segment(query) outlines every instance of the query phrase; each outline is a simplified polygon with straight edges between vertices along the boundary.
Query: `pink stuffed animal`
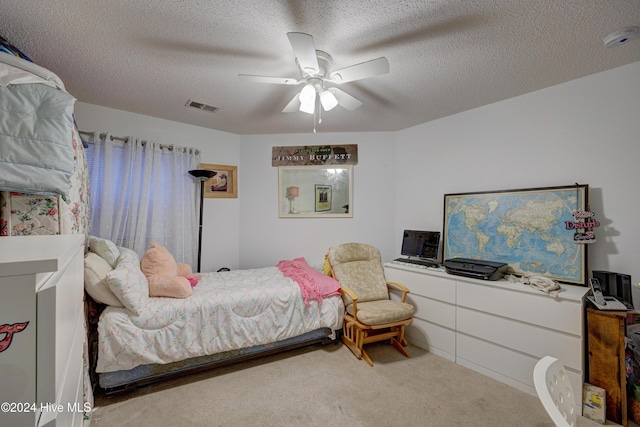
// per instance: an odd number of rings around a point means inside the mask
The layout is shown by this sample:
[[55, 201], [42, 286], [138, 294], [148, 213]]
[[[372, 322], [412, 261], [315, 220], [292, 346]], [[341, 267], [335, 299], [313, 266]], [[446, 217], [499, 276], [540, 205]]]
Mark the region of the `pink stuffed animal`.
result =
[[199, 277], [193, 274], [189, 265], [185, 264], [177, 264], [174, 258], [171, 254], [165, 247], [152, 242], [150, 247], [141, 259], [141, 269], [147, 279], [149, 286], [149, 296], [162, 297], [185, 298], [192, 295], [192, 287], [198, 283]]

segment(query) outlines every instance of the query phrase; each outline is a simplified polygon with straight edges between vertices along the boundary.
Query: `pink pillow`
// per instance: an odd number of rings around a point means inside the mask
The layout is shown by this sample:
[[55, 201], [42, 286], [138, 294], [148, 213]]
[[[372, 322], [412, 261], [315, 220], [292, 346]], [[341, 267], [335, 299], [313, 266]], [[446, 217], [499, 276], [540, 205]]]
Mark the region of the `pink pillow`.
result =
[[154, 242], [152, 242], [149, 248], [143, 256], [140, 262], [141, 269], [146, 276], [157, 275], [165, 275], [174, 277], [178, 275], [177, 263], [171, 253], [164, 246], [158, 245]]
[[[178, 275], [179, 268], [173, 256], [165, 247], [152, 242], [140, 262], [140, 268], [148, 280], [149, 288], [149, 296], [154, 297], [161, 297], [184, 298], [192, 295], [192, 285], [188, 279]], [[180, 264], [180, 272], [185, 273], [188, 266], [190, 274], [190, 267], [185, 264]]]
[[192, 295], [192, 286], [187, 278], [177, 276], [175, 277], [159, 275], [147, 276], [149, 287], [149, 297], [156, 297], [186, 298]]

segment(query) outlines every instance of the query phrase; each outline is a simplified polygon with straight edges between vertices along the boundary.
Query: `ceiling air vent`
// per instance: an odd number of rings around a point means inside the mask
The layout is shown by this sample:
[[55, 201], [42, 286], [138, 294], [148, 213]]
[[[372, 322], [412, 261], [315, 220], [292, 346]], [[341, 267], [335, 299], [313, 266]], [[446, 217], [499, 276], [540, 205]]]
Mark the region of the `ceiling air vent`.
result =
[[185, 103], [186, 106], [213, 113], [219, 110], [219, 107], [217, 107], [203, 103], [191, 100], [188, 100], [186, 104]]

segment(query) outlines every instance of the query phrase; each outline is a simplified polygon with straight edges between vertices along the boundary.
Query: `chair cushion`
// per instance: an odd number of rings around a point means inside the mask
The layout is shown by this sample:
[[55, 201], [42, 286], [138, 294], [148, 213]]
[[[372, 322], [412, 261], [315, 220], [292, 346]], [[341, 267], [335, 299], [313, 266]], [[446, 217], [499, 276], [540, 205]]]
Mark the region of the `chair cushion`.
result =
[[[389, 296], [379, 251], [374, 247], [369, 245], [353, 243], [347, 243], [329, 249], [328, 256], [336, 279], [342, 287], [350, 288], [358, 296], [358, 303], [377, 300], [388, 300]], [[351, 304], [351, 299], [346, 295], [342, 295], [346, 305]]]
[[[415, 308], [410, 304], [397, 301], [387, 300], [380, 300], [361, 303], [357, 303], [357, 320], [364, 324], [373, 326], [382, 324], [395, 322], [411, 318], [415, 312]], [[347, 313], [353, 316], [353, 304], [349, 304], [346, 308]]]

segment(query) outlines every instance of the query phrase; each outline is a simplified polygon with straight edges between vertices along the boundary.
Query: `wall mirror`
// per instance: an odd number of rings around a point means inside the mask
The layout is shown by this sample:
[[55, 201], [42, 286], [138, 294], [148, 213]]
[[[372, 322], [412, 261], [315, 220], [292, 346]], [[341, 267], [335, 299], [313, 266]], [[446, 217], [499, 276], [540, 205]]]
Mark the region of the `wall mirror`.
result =
[[353, 217], [353, 166], [329, 165], [331, 166], [279, 166], [279, 217], [283, 218], [336, 217]]

